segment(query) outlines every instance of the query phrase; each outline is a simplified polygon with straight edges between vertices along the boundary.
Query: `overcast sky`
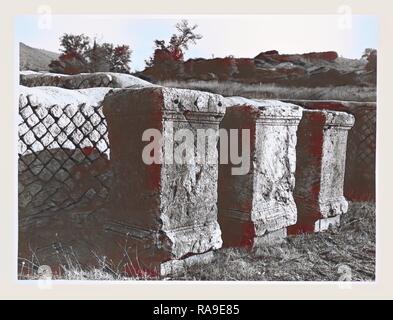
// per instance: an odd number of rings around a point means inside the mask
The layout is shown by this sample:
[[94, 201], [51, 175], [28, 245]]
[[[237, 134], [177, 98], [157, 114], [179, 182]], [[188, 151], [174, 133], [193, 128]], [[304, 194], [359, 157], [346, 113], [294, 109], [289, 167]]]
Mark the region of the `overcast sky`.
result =
[[175, 30], [174, 25], [182, 19], [187, 19], [192, 24], [198, 24], [197, 32], [204, 37], [186, 53], [185, 58], [203, 57], [207, 58], [231, 55], [238, 57], [253, 57], [262, 51], [275, 49], [282, 53], [298, 53], [333, 50], [337, 51], [339, 55], [350, 58], [359, 58], [365, 48], [378, 48], [377, 27], [377, 18], [373, 16], [355, 15], [275, 15], [241, 16], [100, 16], [68, 15], [37, 16], [19, 16], [16, 20], [16, 41], [25, 43], [30, 46], [59, 52], [59, 37], [65, 33], [79, 34], [83, 33], [93, 38], [97, 38], [99, 42], [107, 42], [130, 45], [133, 51], [131, 66], [132, 70], [142, 70], [145, 66], [144, 62], [152, 53], [155, 39], [169, 40], [171, 35]]

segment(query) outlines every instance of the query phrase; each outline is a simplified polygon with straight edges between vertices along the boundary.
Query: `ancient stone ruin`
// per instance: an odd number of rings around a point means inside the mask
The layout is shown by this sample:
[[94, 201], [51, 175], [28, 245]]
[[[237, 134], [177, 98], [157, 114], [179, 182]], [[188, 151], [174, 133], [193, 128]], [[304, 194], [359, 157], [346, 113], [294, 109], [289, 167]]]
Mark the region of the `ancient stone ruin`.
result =
[[230, 99], [235, 105], [227, 108], [225, 116], [220, 127], [226, 129], [249, 129], [251, 134], [251, 150], [250, 172], [245, 175], [233, 175], [231, 164], [221, 164], [219, 179], [219, 219], [223, 234], [224, 245], [230, 247], [242, 246], [252, 247], [273, 237], [286, 237], [286, 227], [296, 224], [297, 212], [293, 196], [293, 191], [295, 183], [296, 153], [296, 135], [297, 127], [302, 115], [302, 108], [295, 105], [273, 101], [254, 101], [246, 99]]
[[81, 89], [101, 87], [112, 88], [135, 88], [143, 86], [153, 86], [148, 82], [143, 80], [129, 75], [117, 73], [103, 72], [98, 73], [69, 75], [49, 73], [30, 72], [22, 71], [20, 75], [20, 84], [27, 87], [48, 86], [53, 86], [68, 89]]
[[[155, 86], [129, 75], [109, 74], [85, 74], [70, 76], [25, 72], [21, 77], [19, 104], [19, 261], [32, 261], [36, 265], [48, 264], [58, 273], [65, 259], [73, 259], [83, 266], [105, 265], [112, 270], [129, 274], [170, 274], [187, 265], [202, 261], [208, 262], [214, 252], [223, 246], [252, 248], [266, 245], [289, 234], [324, 231], [330, 224], [339, 224], [339, 217], [347, 211], [347, 200], [360, 201], [374, 198], [375, 138], [375, 104], [359, 105], [355, 103], [295, 101], [288, 102], [225, 97], [204, 92]], [[203, 140], [210, 162], [187, 161], [181, 163], [169, 161], [173, 150], [164, 145], [175, 133], [186, 129], [193, 135], [203, 129], [213, 131], [213, 140]], [[250, 133], [250, 155], [246, 174], [232, 174], [237, 165], [221, 163], [223, 153], [221, 129], [248, 129]], [[146, 146], [154, 140], [154, 134], [144, 137], [145, 129], [154, 129], [161, 137], [159, 147], [148, 153], [153, 162], [147, 163], [142, 159]], [[174, 148], [185, 147], [179, 156], [191, 149], [191, 158], [196, 155], [197, 141], [175, 142]], [[362, 131], [367, 121], [372, 122], [367, 132]], [[241, 143], [237, 154], [242, 154], [246, 145]]]
[[54, 87], [38, 87], [34, 88], [20, 87], [19, 108], [18, 181], [19, 209], [19, 256], [29, 260], [34, 256], [44, 259], [49, 264], [58, 263], [60, 257], [69, 251], [71, 247], [87, 256], [86, 252], [93, 249], [85, 244], [90, 242], [95, 229], [86, 222], [92, 221], [95, 214], [105, 206], [112, 182], [112, 175], [109, 162], [109, 144], [106, 121], [102, 112], [101, 102], [110, 88], [96, 88], [72, 91]]
[[[217, 185], [218, 167], [216, 142], [209, 151], [215, 160], [213, 164], [185, 163], [161, 163], [146, 164], [141, 157], [145, 144], [141, 138], [146, 129], [157, 129], [162, 135], [163, 141], [170, 141], [174, 133], [181, 129], [190, 129], [196, 137], [197, 129], [211, 129], [216, 131], [218, 136], [218, 128], [225, 111], [222, 103], [223, 97], [216, 95], [188, 90], [161, 88], [128, 89], [117, 91], [107, 96], [104, 101], [104, 110], [108, 123], [111, 146], [111, 161], [115, 177], [111, 201], [112, 205], [108, 219], [107, 230], [119, 235], [118, 243], [125, 240], [135, 242], [127, 256], [134, 257], [139, 252], [139, 266], [145, 269], [154, 270], [161, 268], [161, 263], [199, 253], [203, 253], [220, 248], [222, 244], [220, 228], [217, 221]], [[161, 145], [155, 157], [165, 159], [172, 155]], [[133, 266], [138, 262], [131, 258]]]
[[202, 58], [190, 59], [186, 61], [177, 61], [172, 64], [157, 64], [146, 68], [140, 74], [154, 81], [176, 80], [181, 81], [233, 81], [245, 84], [274, 84], [278, 86], [293, 87], [324, 87], [348, 85], [363, 87], [376, 87], [376, 69], [375, 64], [360, 60], [357, 64], [349, 64], [334, 51], [320, 52], [313, 52], [302, 54], [281, 54], [275, 50], [262, 52], [253, 58], [243, 58], [227, 57], [206, 59]]
[[328, 229], [329, 225], [339, 225], [340, 216], [348, 211], [348, 203], [343, 195], [347, 139], [347, 135], [354, 122], [354, 117], [343, 112], [320, 110], [304, 110], [302, 119], [299, 126], [298, 135], [298, 142], [296, 158], [297, 163], [295, 176], [296, 184], [294, 195], [298, 210], [297, 224], [288, 227], [288, 232], [292, 234], [323, 231]]

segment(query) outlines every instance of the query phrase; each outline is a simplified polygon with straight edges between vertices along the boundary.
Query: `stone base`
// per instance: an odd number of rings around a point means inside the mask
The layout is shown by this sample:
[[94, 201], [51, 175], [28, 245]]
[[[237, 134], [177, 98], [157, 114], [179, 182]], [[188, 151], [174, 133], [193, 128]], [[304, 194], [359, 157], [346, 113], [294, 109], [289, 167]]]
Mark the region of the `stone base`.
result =
[[296, 183], [294, 191], [294, 196], [298, 211], [296, 224], [288, 228], [288, 234], [294, 235], [304, 233], [311, 233], [324, 229], [341, 215], [346, 213], [348, 209], [348, 201], [343, 197], [347, 143], [347, 135], [354, 122], [354, 117], [346, 113], [333, 111], [305, 110], [299, 126], [298, 134], [296, 174]]
[[283, 228], [278, 230], [277, 230], [270, 232], [269, 232], [262, 236], [256, 236], [254, 239], [253, 248], [255, 248], [269, 245], [273, 245], [278, 244], [283, 242], [287, 236], [287, 228]]
[[235, 247], [239, 247], [252, 248], [254, 240], [255, 234], [255, 228], [253, 222], [244, 218], [248, 213], [238, 213], [237, 218], [232, 211], [226, 210], [221, 210], [219, 217], [219, 221], [220, 227], [223, 231], [227, 230], [229, 232], [223, 232], [222, 235], [223, 247], [226, 248]]
[[217, 223], [192, 229], [166, 231], [162, 230], [150, 230], [113, 223], [107, 223], [105, 226], [105, 233], [102, 238], [102, 240], [108, 239], [107, 243], [101, 242], [101, 246], [102, 252], [106, 253], [107, 261], [109, 265], [122, 273], [132, 276], [149, 276], [154, 277], [171, 274], [171, 270], [177, 270], [184, 264], [188, 266], [193, 261], [201, 261], [198, 256], [205, 256], [207, 252], [219, 249], [222, 246], [221, 233]]
[[249, 220], [241, 219], [237, 219], [233, 216], [229, 215], [221, 215], [219, 218], [219, 222], [222, 229], [231, 231], [222, 234], [223, 243], [223, 247], [227, 248], [234, 247], [242, 247], [250, 250], [257, 247], [280, 243], [287, 237], [287, 229], [286, 227], [275, 230], [269, 231], [260, 227], [264, 224], [259, 221], [253, 222]]
[[[296, 224], [288, 227], [288, 235], [296, 235], [304, 233], [312, 233], [326, 230], [330, 224], [336, 225], [337, 220], [339, 225], [341, 215], [346, 213], [348, 210], [348, 203], [345, 198], [341, 196], [335, 199], [331, 199], [323, 203], [310, 203], [309, 199], [307, 199], [300, 197], [295, 198], [299, 214], [298, 219]], [[326, 223], [328, 224], [326, 228], [324, 227]]]
[[161, 263], [160, 268], [160, 276], [164, 277], [176, 274], [185, 270], [185, 269], [197, 264], [205, 264], [209, 263], [213, 260], [214, 256], [214, 251], [210, 251], [203, 254], [194, 255], [183, 259], [172, 260], [165, 262]]
[[340, 226], [340, 220], [341, 216], [333, 216], [335, 217], [331, 217], [322, 219], [316, 221], [315, 224], [314, 232], [318, 232], [325, 231], [329, 229], [329, 227], [336, 227]]

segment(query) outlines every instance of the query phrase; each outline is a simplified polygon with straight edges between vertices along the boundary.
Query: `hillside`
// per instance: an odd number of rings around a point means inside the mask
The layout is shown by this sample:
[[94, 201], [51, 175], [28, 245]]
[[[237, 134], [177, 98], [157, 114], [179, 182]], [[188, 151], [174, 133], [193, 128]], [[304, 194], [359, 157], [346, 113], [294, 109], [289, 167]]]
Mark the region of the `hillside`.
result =
[[49, 51], [42, 49], [33, 48], [23, 43], [20, 43], [20, 70], [43, 71], [50, 71], [48, 66], [52, 60], [58, 59], [59, 54]]
[[334, 51], [297, 54], [280, 54], [275, 50], [259, 53], [255, 58], [237, 58], [231, 57], [208, 59], [198, 58], [185, 61], [166, 60], [162, 63], [148, 67], [141, 73], [152, 81], [166, 81], [170, 80], [185, 81], [227, 81], [248, 84], [273, 84], [285, 87], [306, 87], [310, 88], [336, 86], [375, 87], [376, 83], [376, 53], [368, 59], [348, 59], [341, 57]]

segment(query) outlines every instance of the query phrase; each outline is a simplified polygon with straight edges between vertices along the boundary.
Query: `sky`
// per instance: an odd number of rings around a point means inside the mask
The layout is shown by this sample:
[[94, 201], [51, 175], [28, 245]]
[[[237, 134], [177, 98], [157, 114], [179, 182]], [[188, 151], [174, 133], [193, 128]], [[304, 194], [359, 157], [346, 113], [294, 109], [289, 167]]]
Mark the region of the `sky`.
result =
[[204, 37], [195, 45], [191, 45], [185, 55], [185, 59], [199, 57], [208, 58], [232, 55], [236, 57], [253, 57], [262, 51], [277, 50], [281, 53], [299, 53], [335, 50], [341, 56], [348, 58], [360, 58], [365, 48], [378, 48], [378, 25], [376, 16], [343, 14], [332, 15], [242, 15], [232, 16], [220, 15], [200, 16], [196, 15], [170, 16], [102, 16], [74, 15], [30, 15], [16, 17], [15, 33], [16, 42], [21, 42], [33, 47], [59, 52], [59, 39], [64, 33], [79, 34], [83, 33], [100, 42], [106, 42], [129, 45], [133, 51], [130, 64], [132, 71], [143, 70], [145, 66], [144, 61], [152, 55], [155, 39], [168, 40], [175, 31], [175, 24], [182, 19], [187, 19], [190, 23], [199, 25], [196, 31]]

